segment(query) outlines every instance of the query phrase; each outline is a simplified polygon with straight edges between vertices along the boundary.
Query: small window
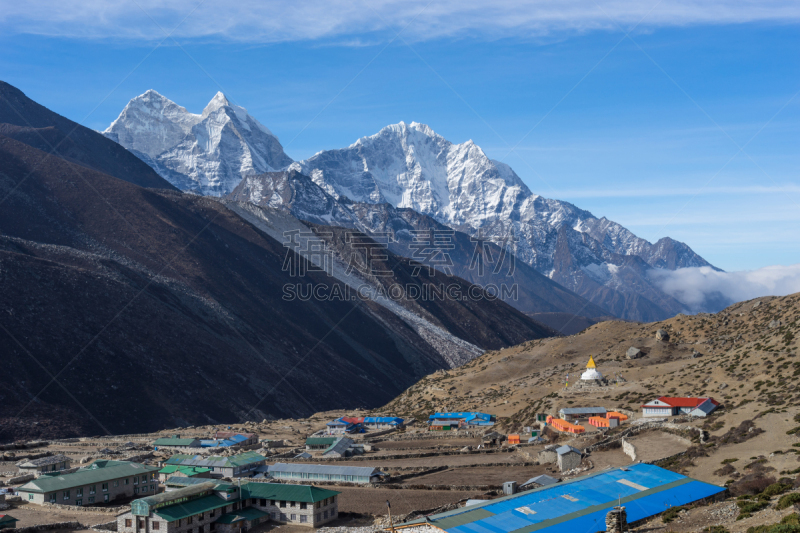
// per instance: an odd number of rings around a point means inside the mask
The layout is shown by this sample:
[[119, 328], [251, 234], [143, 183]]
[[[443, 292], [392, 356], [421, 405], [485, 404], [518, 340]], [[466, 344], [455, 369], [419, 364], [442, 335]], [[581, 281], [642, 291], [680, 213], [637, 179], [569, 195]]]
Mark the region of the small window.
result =
[[297, 520], [296, 516], [298, 515], [295, 514], [291, 514], [291, 521], [295, 521]]
[[307, 503], [305, 502], [300, 502], [300, 509], [302, 510], [307, 509]]
[[91, 504], [95, 503], [95, 497], [93, 496], [89, 496], [88, 501], [89, 504]]
[[76, 506], [82, 506], [82, 499], [77, 499], [76, 502]]
[[285, 513], [281, 513], [280, 516], [280, 520], [285, 522], [286, 520], [287, 522], [287, 517]]
[[132, 527], [132, 519], [125, 519], [125, 527]]
[[144, 520], [138, 520], [138, 525], [139, 529], [144, 529], [145, 527], [145, 525]]
[[264, 507], [267, 506], [267, 500], [265, 499], [260, 499], [260, 506]]
[[155, 521], [153, 522], [152, 523], [152, 529], [155, 530], [159, 530], [160, 528], [160, 522]]
[[113, 487], [118, 487], [119, 483], [119, 481], [118, 480], [114, 480], [113, 483]]
[[102, 490], [105, 492], [107, 492], [109, 488], [108, 485], [108, 483], [103, 483], [102, 486]]
[[328, 518], [328, 511], [324, 511], [323, 514], [323, 518], [326, 519]]
[[215, 515], [215, 511], [217, 510], [211, 510], [209, 514], [210, 517], [214, 517]]
[[142, 487], [142, 492], [148, 492], [148, 486], [146, 485]]
[[281, 501], [280, 503], [280, 507], [282, 508], [286, 508], [286, 503], [288, 502], [284, 501]]
[[127, 477], [124, 481], [124, 484], [127, 485], [129, 484], [129, 480]]
[[109, 500], [109, 494], [104, 494], [104, 502], [108, 502]]
[[186, 519], [186, 521], [187, 525], [192, 523], [193, 521], [193, 517], [191, 516]]
[[31, 500], [33, 500], [33, 494], [31, 493], [28, 494], [28, 499]]
[[70, 491], [68, 490], [63, 492], [63, 499], [66, 500], [70, 499]]
[[306, 523], [307, 521], [307, 516], [305, 515], [300, 515], [300, 522], [302, 523]]
[[83, 494], [83, 488], [79, 488], [77, 489], [76, 490], [76, 495], [77, 497], [81, 497]]

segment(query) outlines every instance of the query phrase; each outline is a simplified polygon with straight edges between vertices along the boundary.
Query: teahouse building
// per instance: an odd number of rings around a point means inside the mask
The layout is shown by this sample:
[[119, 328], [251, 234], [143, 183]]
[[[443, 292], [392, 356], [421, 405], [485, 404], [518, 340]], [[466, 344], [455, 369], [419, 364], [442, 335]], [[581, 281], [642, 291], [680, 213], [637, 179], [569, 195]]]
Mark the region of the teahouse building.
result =
[[338, 517], [338, 492], [311, 486], [288, 485], [263, 483], [245, 483], [240, 486], [212, 481], [208, 481], [134, 501], [131, 505], [131, 512], [117, 516], [117, 533], [237, 533], [248, 530], [266, 521], [312, 527], [317, 527]]
[[111, 502], [119, 498], [126, 498], [141, 494], [152, 494], [158, 491], [157, 467], [122, 461], [96, 461], [92, 466], [73, 473], [44, 475], [19, 487], [17, 491], [24, 501], [37, 504], [49, 503], [78, 506]]

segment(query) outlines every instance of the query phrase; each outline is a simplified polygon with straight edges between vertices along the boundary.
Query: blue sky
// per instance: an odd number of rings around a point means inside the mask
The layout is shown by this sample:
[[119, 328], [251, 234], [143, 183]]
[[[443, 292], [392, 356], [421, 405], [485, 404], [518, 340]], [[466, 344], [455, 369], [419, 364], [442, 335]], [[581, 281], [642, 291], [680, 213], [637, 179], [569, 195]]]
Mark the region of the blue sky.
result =
[[735, 10], [722, 1], [637, 4], [636, 9], [591, 2], [532, 2], [523, 7], [503, 2], [488, 12], [468, 2], [379, 2], [368, 5], [324, 3], [303, 13], [269, 1], [271, 12], [247, 3], [236, 12], [217, 13], [210, 4], [175, 2], [122, 4], [126, 9], [87, 2], [43, 2], [43, 9], [0, 13], [0, 77], [47, 107], [95, 129], [105, 129], [131, 98], [151, 88], [197, 113], [219, 89], [276, 133], [290, 156], [301, 160], [320, 150], [341, 147], [399, 120], [423, 122], [454, 143], [473, 139], [490, 157], [508, 162], [535, 193], [568, 201], [618, 222], [651, 242], [667, 235], [687, 243], [711, 263], [730, 271], [800, 263], [800, 19], [793, 3], [738, 3]]

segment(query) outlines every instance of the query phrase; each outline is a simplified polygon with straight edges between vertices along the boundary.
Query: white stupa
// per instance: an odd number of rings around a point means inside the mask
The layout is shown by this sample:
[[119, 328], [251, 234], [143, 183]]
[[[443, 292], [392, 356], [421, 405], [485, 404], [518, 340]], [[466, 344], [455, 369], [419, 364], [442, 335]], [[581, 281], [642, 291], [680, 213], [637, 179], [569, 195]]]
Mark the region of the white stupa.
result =
[[587, 365], [587, 370], [582, 373], [580, 381], [576, 385], [581, 388], [584, 387], [600, 387], [607, 386], [608, 384], [606, 379], [601, 372], [597, 370], [597, 366], [592, 356], [591, 355]]

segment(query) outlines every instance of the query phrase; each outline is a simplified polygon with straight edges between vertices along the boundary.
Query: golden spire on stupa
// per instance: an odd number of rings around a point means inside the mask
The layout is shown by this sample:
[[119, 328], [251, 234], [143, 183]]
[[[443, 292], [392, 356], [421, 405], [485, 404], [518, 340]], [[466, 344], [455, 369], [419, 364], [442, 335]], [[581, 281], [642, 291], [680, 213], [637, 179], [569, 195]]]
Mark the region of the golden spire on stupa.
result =
[[589, 369], [596, 369], [596, 364], [593, 358], [594, 357], [590, 355], [590, 358], [587, 364], [586, 368]]

